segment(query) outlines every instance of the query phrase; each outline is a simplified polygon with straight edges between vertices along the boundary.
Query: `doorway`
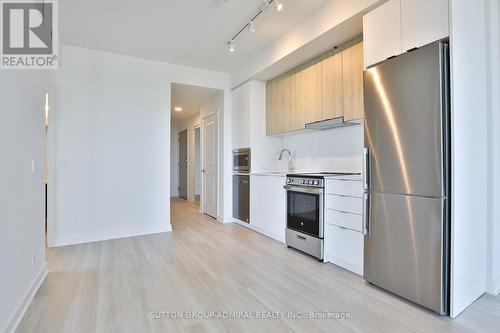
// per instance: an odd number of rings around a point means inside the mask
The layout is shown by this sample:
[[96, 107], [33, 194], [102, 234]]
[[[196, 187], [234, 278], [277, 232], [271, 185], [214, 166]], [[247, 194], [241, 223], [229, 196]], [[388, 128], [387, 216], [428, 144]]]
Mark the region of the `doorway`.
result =
[[203, 119], [202, 123], [203, 131], [203, 144], [202, 149], [203, 159], [202, 176], [203, 192], [202, 211], [208, 215], [215, 218], [217, 217], [218, 183], [217, 181], [218, 177], [218, 114], [216, 113]]
[[186, 200], [188, 199], [187, 189], [188, 155], [188, 144], [187, 129], [180, 132], [178, 140], [179, 142], [179, 184], [178, 189], [179, 193], [179, 197]]
[[224, 94], [223, 90], [173, 83], [171, 87], [171, 195], [173, 200], [180, 199], [189, 201], [200, 206], [200, 211], [214, 218], [218, 217], [219, 177], [219, 139], [218, 113], [223, 108]]

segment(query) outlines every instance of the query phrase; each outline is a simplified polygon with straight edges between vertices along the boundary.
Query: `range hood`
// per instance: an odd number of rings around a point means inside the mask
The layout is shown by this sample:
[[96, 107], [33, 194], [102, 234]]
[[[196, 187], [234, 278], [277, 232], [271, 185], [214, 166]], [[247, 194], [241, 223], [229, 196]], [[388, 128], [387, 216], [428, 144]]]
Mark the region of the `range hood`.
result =
[[340, 117], [333, 118], [325, 120], [309, 123], [308, 122], [305, 126], [306, 129], [319, 130], [323, 130], [335, 128], [340, 127], [351, 126], [361, 124], [358, 122], [344, 121], [344, 117], [340, 115]]

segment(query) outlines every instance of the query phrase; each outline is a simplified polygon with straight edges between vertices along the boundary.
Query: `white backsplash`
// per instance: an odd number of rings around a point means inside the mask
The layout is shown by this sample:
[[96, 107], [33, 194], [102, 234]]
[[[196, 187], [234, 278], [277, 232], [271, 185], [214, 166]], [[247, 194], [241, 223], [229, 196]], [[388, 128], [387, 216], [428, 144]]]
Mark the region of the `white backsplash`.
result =
[[[364, 144], [363, 140], [363, 124], [353, 126], [337, 128], [327, 130], [306, 132], [300, 132], [283, 136], [283, 147], [288, 149], [293, 153], [295, 171], [300, 172], [361, 172], [362, 168], [362, 149]], [[286, 170], [288, 161], [280, 161], [280, 170]]]

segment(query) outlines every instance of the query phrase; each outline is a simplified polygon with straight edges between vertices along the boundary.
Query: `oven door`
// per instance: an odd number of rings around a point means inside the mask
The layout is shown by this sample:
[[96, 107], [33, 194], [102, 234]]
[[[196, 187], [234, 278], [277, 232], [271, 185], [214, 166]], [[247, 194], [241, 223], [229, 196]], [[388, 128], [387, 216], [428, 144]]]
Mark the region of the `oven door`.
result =
[[323, 238], [323, 188], [318, 188], [294, 186], [288, 185], [284, 187], [287, 191], [287, 228], [309, 235], [320, 238]]

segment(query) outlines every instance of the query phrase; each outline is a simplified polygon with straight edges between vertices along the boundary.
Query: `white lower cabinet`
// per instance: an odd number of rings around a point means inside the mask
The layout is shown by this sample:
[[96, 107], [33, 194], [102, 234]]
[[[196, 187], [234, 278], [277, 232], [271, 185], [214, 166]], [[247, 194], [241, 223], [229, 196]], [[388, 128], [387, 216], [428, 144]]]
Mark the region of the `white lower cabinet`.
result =
[[332, 209], [325, 209], [325, 223], [330, 224], [349, 229], [355, 231], [362, 232], [362, 215], [353, 214], [345, 212]]
[[325, 190], [325, 213], [324, 250], [324, 261], [333, 263], [357, 274], [363, 275], [363, 267], [364, 237], [362, 233], [362, 225], [363, 221], [362, 212], [362, 181], [352, 180], [341, 180], [327, 179]]
[[360, 215], [362, 212], [362, 199], [360, 198], [334, 194], [330, 194], [326, 193], [326, 200], [325, 204], [327, 209], [334, 209], [339, 211], [351, 213]]
[[364, 248], [363, 244], [364, 240], [362, 233], [348, 229], [329, 224], [325, 224], [325, 261], [330, 262], [360, 275], [363, 275], [363, 252]]
[[267, 236], [284, 243], [285, 241], [286, 215], [286, 203], [285, 190], [282, 188], [285, 184], [285, 176], [259, 175], [251, 175], [250, 182], [250, 228]]

